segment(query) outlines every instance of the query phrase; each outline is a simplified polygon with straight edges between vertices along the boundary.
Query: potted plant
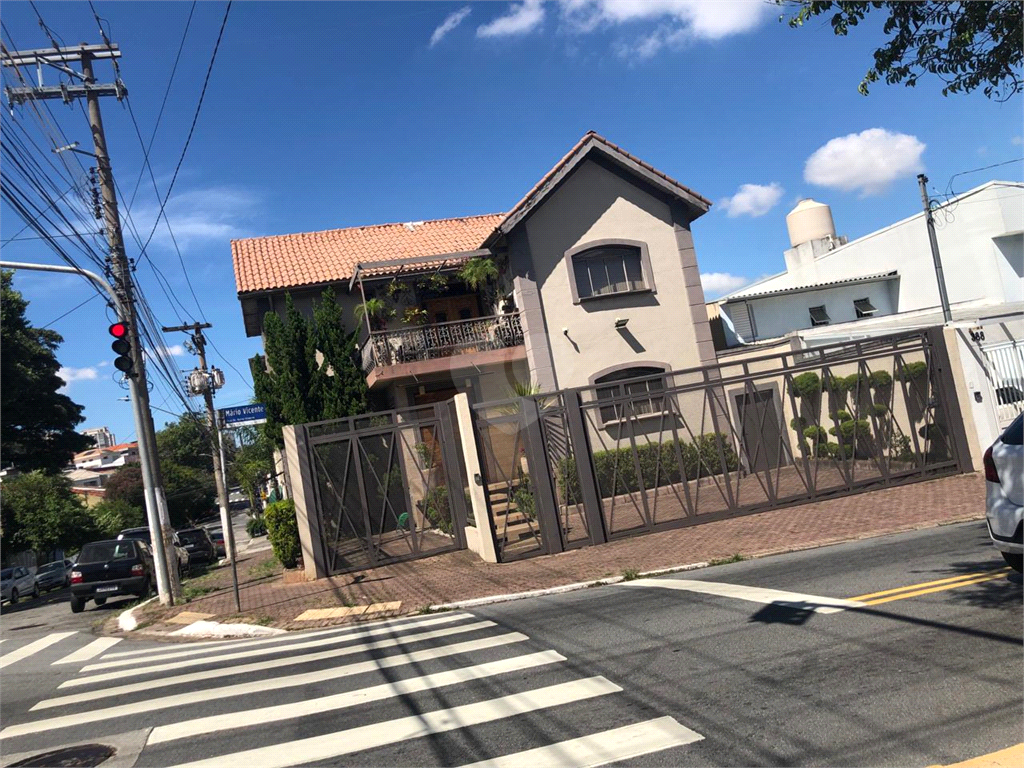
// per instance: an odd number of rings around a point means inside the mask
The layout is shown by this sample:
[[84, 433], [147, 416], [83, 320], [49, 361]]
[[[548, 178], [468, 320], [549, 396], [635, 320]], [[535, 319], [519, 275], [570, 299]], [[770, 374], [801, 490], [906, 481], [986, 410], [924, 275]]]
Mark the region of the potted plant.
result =
[[366, 300], [363, 304], [357, 305], [354, 310], [354, 315], [357, 322], [362, 324], [364, 317], [368, 319], [372, 330], [382, 330], [385, 326], [388, 319], [395, 316], [395, 312], [387, 302], [379, 298], [375, 297]]
[[428, 318], [428, 314], [426, 310], [419, 307], [409, 307], [404, 312], [402, 318], [403, 323], [410, 325], [423, 325], [427, 323]]

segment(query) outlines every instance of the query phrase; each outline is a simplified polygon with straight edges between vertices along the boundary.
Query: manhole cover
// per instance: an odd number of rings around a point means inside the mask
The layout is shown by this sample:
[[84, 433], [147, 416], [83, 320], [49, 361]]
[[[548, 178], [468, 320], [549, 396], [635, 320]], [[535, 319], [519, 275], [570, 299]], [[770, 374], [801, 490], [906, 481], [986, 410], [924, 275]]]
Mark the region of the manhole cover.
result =
[[8, 768], [86, 768], [99, 765], [114, 755], [117, 751], [114, 747], [98, 744], [87, 744], [46, 752], [11, 764]]

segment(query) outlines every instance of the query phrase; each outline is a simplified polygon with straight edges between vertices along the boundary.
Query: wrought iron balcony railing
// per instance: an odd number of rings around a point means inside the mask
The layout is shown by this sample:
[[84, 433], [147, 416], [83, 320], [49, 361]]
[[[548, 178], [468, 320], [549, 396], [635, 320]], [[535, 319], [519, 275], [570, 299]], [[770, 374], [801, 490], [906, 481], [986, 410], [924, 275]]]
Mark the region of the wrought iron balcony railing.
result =
[[363, 372], [367, 374], [379, 367], [519, 346], [525, 344], [519, 313], [512, 313], [429, 325], [411, 326], [393, 330], [374, 331], [363, 345], [361, 351]]

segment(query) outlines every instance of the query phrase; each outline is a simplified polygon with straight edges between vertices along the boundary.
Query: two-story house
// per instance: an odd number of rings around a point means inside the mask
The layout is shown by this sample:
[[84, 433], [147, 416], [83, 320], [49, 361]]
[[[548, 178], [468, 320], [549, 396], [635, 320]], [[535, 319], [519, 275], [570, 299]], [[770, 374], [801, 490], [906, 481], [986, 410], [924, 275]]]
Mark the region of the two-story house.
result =
[[[710, 201], [598, 135], [590, 131], [506, 213], [235, 240], [231, 243], [238, 295], [248, 336], [260, 335], [266, 312], [283, 312], [286, 293], [306, 315], [327, 285], [333, 287], [348, 324], [359, 322], [362, 364], [376, 408], [401, 408], [445, 399], [462, 390], [475, 402], [509, 398], [516, 383], [546, 390], [606, 383], [613, 389], [623, 379], [714, 363], [715, 357], [690, 224], [709, 210]], [[473, 267], [483, 264], [487, 280], [472, 279]]]

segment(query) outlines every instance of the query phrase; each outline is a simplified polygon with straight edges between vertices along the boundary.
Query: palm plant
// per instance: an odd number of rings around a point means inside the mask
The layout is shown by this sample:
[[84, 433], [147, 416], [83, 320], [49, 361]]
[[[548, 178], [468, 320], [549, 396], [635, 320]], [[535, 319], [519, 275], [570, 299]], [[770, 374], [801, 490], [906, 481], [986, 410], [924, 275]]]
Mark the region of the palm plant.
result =
[[458, 277], [472, 290], [477, 291], [496, 280], [498, 276], [498, 270], [493, 260], [489, 258], [475, 257], [467, 261], [458, 272]]
[[363, 303], [358, 305], [354, 308], [354, 315], [357, 322], [359, 323], [363, 322], [364, 318], [369, 318], [371, 326], [379, 327], [387, 318], [395, 316], [395, 312], [388, 303], [381, 299], [375, 297], [367, 300]]

